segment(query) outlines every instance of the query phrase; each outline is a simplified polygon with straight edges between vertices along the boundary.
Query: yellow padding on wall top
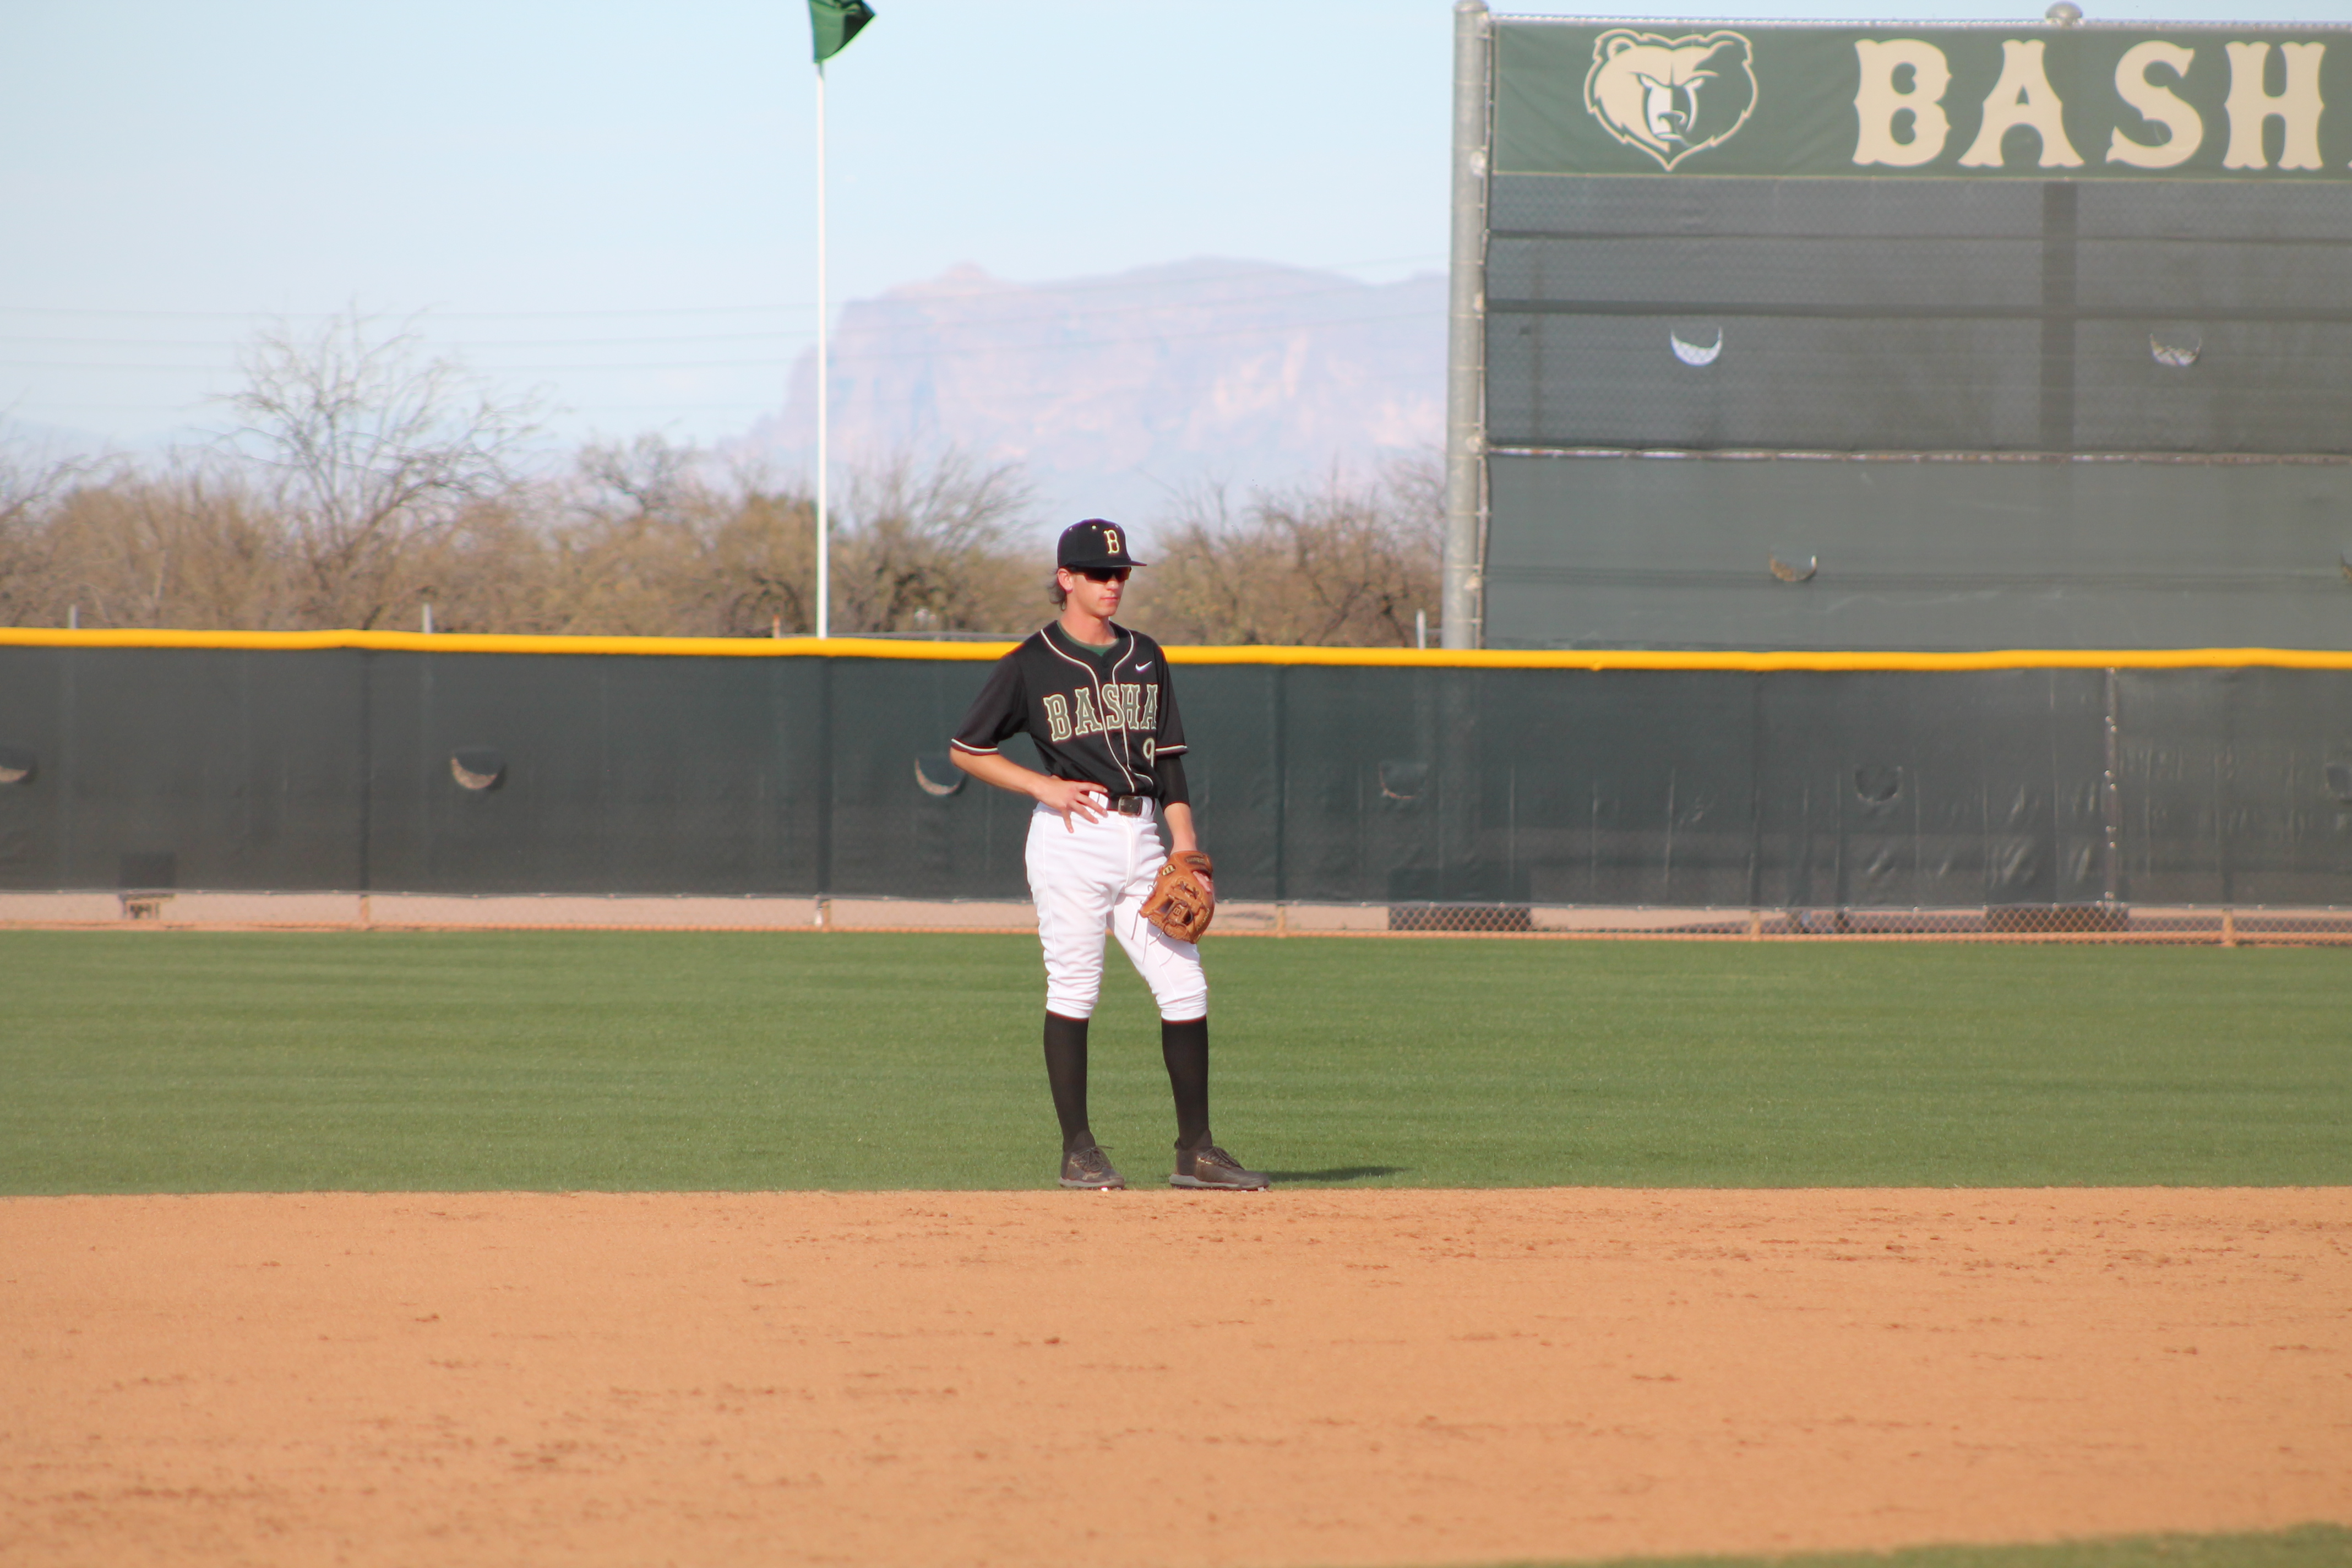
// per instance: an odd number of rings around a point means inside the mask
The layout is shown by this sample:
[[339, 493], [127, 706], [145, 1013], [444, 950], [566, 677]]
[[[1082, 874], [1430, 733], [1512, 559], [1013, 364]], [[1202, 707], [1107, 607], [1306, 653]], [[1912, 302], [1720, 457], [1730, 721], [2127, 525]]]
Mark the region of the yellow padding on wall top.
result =
[[[1222, 646], [1168, 647], [1170, 659], [1177, 664], [1618, 670], [1832, 671], [1959, 671], [2049, 668], [2256, 668], [2352, 669], [2352, 650], [2242, 648], [2132, 649], [2008, 649], [1962, 652], [1592, 650], [1572, 651], [1393, 649], [1356, 647]], [[1011, 642], [925, 642], [884, 638], [656, 637], [435, 634], [382, 631], [277, 632], [0, 627], [0, 646], [289, 651], [331, 649], [447, 653], [754, 658], [819, 657], [980, 662], [993, 660], [1013, 646]]]

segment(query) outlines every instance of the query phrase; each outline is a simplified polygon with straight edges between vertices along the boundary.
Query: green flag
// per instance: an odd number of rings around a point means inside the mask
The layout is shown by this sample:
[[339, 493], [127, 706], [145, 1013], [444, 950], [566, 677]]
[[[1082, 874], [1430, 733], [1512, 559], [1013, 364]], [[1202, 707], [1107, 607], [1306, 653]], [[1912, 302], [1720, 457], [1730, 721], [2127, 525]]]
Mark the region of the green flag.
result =
[[808, 0], [813, 33], [815, 62], [821, 64], [845, 47], [863, 27], [875, 18], [875, 11], [862, 0]]

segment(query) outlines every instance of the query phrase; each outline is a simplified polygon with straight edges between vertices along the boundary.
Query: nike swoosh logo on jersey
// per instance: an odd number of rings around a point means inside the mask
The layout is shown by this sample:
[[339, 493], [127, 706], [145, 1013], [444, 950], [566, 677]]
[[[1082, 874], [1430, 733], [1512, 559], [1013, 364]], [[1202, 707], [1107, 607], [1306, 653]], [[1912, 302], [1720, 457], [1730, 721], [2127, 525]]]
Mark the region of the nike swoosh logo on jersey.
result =
[[1139, 674], [1151, 668], [1150, 660], [1137, 664], [1134, 668]]

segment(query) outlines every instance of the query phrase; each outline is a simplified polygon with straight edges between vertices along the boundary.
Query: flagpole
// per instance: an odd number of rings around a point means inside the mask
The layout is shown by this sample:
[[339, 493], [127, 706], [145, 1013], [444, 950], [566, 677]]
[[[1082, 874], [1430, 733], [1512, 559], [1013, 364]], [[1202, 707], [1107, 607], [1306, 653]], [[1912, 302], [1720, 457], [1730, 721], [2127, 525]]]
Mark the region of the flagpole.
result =
[[816, 286], [817, 306], [816, 353], [815, 591], [815, 635], [819, 639], [829, 637], [828, 447], [829, 380], [827, 330], [825, 149], [825, 110], [824, 63], [816, 62], [817, 136], [816, 141]]

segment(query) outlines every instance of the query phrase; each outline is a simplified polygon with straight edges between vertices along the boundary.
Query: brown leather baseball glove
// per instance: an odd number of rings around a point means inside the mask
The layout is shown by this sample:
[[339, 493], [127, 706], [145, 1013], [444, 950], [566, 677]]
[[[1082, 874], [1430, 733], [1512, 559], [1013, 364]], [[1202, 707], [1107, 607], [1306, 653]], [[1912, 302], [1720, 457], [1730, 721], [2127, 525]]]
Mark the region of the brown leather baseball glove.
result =
[[1214, 875], [1210, 856], [1193, 849], [1172, 854], [1159, 871], [1153, 889], [1141, 909], [1144, 918], [1173, 940], [1193, 943], [1208, 929], [1213, 914], [1214, 898], [1209, 879]]

